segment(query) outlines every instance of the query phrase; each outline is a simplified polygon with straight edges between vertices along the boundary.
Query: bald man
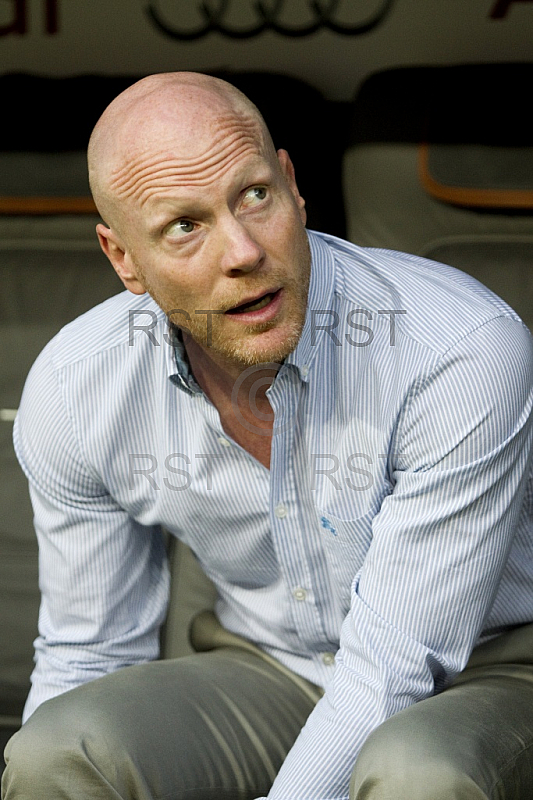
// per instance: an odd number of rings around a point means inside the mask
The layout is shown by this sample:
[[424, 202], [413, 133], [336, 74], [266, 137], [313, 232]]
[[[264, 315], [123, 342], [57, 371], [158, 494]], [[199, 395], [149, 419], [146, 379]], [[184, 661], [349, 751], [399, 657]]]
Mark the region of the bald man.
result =
[[[197, 382], [219, 411], [224, 430], [268, 468], [273, 417], [265, 390], [277, 372], [276, 366], [296, 348], [304, 324], [310, 268], [309, 244], [306, 236], [304, 202], [298, 193], [291, 158], [281, 149], [277, 155], [268, 132], [256, 108], [234, 87], [203, 75], [170, 75], [147, 78], [119, 97], [98, 122], [89, 145], [89, 176], [97, 206], [111, 227], [97, 226], [101, 246], [128, 290], [138, 295], [148, 292], [173, 323], [186, 325], [186, 352]], [[198, 209], [203, 224], [176, 217], [177, 191], [183, 207]], [[235, 385], [245, 367], [273, 364], [271, 368], [252, 371], [233, 398]], [[249, 390], [265, 377], [255, 399], [258, 408], [250, 407]], [[244, 428], [232, 407], [235, 401], [250, 425]], [[174, 99], [177, 85], [180, 89], [180, 103], [168, 103], [169, 92]], [[216, 216], [222, 224], [213, 225]], [[184, 144], [176, 151], [176, 142]]]
[[[146, 77], [116, 98], [97, 123], [89, 144], [89, 179], [101, 217], [97, 238], [127, 290], [70, 324], [47, 346], [30, 372], [15, 427], [16, 453], [29, 479], [40, 551], [42, 602], [34, 673], [22, 727], [7, 746], [2, 799], [249, 800], [268, 794], [271, 800], [530, 800], [533, 789], [533, 593], [531, 441], [533, 356], [531, 336], [515, 313], [485, 287], [449, 267], [399, 253], [369, 250], [305, 229], [305, 210], [288, 153], [275, 148], [258, 110], [233, 86], [202, 74], [176, 73]], [[193, 627], [194, 656], [158, 661], [158, 634], [169, 600], [163, 528], [188, 544], [219, 592], [215, 615], [202, 614]]]

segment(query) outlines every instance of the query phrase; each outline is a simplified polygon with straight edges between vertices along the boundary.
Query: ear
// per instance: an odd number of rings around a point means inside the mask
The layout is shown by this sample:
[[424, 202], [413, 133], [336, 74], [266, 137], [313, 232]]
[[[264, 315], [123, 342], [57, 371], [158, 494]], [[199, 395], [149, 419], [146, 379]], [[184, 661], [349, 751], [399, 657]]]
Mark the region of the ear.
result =
[[277, 155], [281, 170], [298, 207], [303, 224], [305, 225], [307, 217], [305, 209], [305, 201], [301, 196], [298, 189], [295, 177], [295, 172], [293, 164], [286, 150], [281, 149], [277, 151]]
[[139, 279], [136, 271], [126, 248], [115, 232], [101, 223], [96, 226], [96, 231], [101, 248], [111, 263], [126, 288], [131, 292], [135, 294], [143, 294], [147, 291]]

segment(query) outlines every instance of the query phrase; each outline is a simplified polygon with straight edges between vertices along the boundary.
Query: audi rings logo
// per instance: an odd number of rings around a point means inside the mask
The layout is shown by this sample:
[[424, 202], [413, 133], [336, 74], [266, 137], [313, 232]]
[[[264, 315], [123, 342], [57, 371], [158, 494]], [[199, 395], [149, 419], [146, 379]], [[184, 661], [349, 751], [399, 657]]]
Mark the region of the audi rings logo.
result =
[[[323, 28], [339, 34], [352, 36], [366, 33], [379, 25], [385, 18], [396, 0], [379, 0], [377, 7], [369, 14], [364, 12], [370, 4], [364, 0], [353, 0], [348, 5], [352, 15], [354, 7], [363, 7], [363, 19], [353, 22], [343, 21], [340, 8], [340, 0], [307, 0], [301, 3], [291, 0], [256, 0], [251, 8], [242, 0], [236, 13], [232, 13], [232, 0], [200, 0], [196, 8], [191, 0], [153, 0], [146, 11], [157, 28], [169, 37], [183, 41], [192, 41], [214, 31], [232, 39], [252, 38], [266, 31], [273, 31], [284, 36], [293, 37], [308, 36]], [[299, 24], [290, 20], [301, 7], [302, 14], [298, 13], [305, 21]], [[242, 23], [245, 18], [250, 21]]]

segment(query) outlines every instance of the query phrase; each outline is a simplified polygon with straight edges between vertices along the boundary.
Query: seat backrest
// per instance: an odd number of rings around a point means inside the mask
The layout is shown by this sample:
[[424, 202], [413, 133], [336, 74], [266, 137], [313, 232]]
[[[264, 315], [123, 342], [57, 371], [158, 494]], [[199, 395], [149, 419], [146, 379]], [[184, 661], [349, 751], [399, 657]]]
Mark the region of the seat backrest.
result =
[[[0, 419], [0, 457], [2, 468], [0, 487], [0, 636], [0, 720], [19, 717], [29, 689], [29, 678], [33, 665], [33, 641], [37, 633], [37, 620], [40, 597], [38, 586], [38, 552], [26, 479], [17, 461], [12, 444], [13, 423], [27, 374], [36, 357], [50, 339], [68, 322], [114, 294], [123, 290], [123, 286], [100, 249], [95, 233], [96, 216], [0, 216]], [[188, 548], [175, 541], [168, 544], [173, 585], [168, 617], [163, 631], [162, 657], [176, 657], [191, 652], [188, 636], [189, 622], [197, 611], [212, 607], [216, 592], [201, 571]]]
[[12, 215], [17, 214], [98, 214], [91, 195], [88, 181], [86, 153], [82, 149], [64, 152], [14, 151], [0, 151], [0, 214]]
[[12, 445], [12, 428], [26, 376], [33, 362], [46, 343], [68, 321], [124, 288], [100, 249], [95, 233], [97, 217], [83, 216], [0, 216], [0, 457], [2, 465], [2, 479], [0, 483], [0, 635], [0, 715], [19, 715], [28, 691], [39, 601], [37, 573], [37, 547], [33, 526], [33, 518], [26, 480], [17, 462]]
[[533, 331], [533, 129], [529, 117], [527, 94], [533, 74], [533, 64], [504, 64], [496, 65], [399, 69], [377, 74], [363, 86], [354, 104], [350, 134], [343, 166], [343, 186], [349, 239], [358, 244], [406, 251], [450, 264], [474, 276], [506, 300]]

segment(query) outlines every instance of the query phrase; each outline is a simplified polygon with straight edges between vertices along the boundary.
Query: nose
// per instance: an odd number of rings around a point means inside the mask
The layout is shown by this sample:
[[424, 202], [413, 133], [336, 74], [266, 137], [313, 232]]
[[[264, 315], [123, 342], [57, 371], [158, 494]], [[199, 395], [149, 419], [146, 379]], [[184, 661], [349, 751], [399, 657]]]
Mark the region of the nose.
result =
[[243, 273], [249, 273], [258, 267], [262, 262], [265, 255], [264, 250], [251, 234], [245, 225], [230, 214], [221, 224], [221, 248], [220, 267], [224, 274], [230, 277], [235, 277]]

